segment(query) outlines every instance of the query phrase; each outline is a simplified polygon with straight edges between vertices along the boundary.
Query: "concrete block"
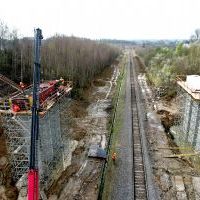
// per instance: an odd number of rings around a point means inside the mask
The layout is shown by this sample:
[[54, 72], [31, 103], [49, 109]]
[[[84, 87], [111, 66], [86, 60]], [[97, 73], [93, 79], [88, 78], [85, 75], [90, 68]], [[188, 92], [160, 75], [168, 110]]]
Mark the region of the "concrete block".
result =
[[172, 185], [170, 178], [170, 176], [166, 173], [164, 173], [160, 178], [162, 190], [167, 191], [169, 190]]
[[192, 182], [195, 194], [196, 199], [200, 199], [200, 177], [192, 177]]
[[187, 192], [177, 192], [177, 196], [176, 194], [177, 200], [188, 200], [186, 193]]

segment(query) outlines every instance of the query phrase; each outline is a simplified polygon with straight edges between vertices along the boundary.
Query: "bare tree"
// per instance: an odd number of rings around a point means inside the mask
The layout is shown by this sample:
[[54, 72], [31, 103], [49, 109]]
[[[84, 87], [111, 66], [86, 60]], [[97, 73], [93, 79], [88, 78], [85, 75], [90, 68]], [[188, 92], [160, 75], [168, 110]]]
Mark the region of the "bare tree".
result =
[[[103, 70], [106, 66], [110, 65], [119, 53], [118, 49], [109, 45], [100, 42], [94, 41], [87, 39], [82, 39], [74, 37], [67, 37], [63, 35], [58, 35], [58, 34], [53, 37], [43, 40], [42, 48], [41, 73], [41, 77], [44, 79], [56, 79], [62, 77], [68, 80], [73, 80], [75, 86], [79, 87], [83, 87], [90, 83], [96, 74]], [[1, 23], [0, 24], [0, 43], [1, 47], [0, 52], [0, 71], [14, 80], [18, 82], [22, 80], [22, 79], [27, 82], [32, 82], [33, 53], [33, 38], [25, 38], [19, 39], [16, 30], [9, 32], [8, 27]]]

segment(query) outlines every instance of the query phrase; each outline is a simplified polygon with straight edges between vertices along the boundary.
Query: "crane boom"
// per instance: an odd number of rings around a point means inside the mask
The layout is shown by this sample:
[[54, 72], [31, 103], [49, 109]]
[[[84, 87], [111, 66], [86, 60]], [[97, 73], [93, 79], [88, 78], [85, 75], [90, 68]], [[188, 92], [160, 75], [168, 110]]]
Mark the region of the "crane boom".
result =
[[28, 200], [38, 200], [39, 198], [39, 181], [38, 160], [38, 145], [39, 125], [39, 95], [40, 75], [40, 53], [41, 41], [43, 38], [41, 28], [40, 30], [39, 28], [35, 30], [34, 49], [34, 60], [33, 81], [33, 96], [32, 113], [31, 134], [30, 156], [29, 166], [28, 179]]

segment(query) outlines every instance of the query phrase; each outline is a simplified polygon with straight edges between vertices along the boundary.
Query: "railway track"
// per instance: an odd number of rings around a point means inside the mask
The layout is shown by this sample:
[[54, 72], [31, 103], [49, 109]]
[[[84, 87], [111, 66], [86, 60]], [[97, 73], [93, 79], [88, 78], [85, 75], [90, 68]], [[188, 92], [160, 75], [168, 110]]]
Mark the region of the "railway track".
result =
[[[146, 124], [145, 120], [146, 120], [144, 107], [142, 104], [142, 96], [141, 96], [136, 74], [135, 69], [137, 63], [134, 58], [134, 54], [131, 50], [127, 59], [127, 73], [126, 82], [124, 88], [125, 90], [123, 94], [125, 98], [124, 103], [124, 108], [123, 112], [122, 121], [123, 122], [117, 137], [118, 145], [117, 149], [118, 155], [117, 164], [114, 168], [114, 175], [112, 185], [112, 193], [107, 192], [106, 195], [110, 196], [112, 200], [123, 200], [127, 199], [134, 200], [158, 200], [160, 199], [155, 188], [154, 183], [153, 172], [152, 174], [151, 164], [148, 152], [148, 144], [146, 140], [146, 135], [145, 130]], [[98, 200], [102, 200], [102, 193], [103, 195], [105, 176], [107, 172], [108, 176], [110, 172], [106, 171], [106, 165], [104, 165], [101, 178], [101, 182], [99, 192]], [[107, 183], [108, 185], [111, 183]]]
[[141, 141], [140, 126], [138, 111], [138, 104], [136, 96], [137, 95], [135, 87], [136, 89], [137, 85], [136, 82], [136, 78], [134, 75], [135, 71], [133, 67], [134, 67], [133, 59], [130, 58], [130, 72], [131, 92], [131, 101], [132, 121], [132, 131], [133, 151], [133, 178], [134, 188], [133, 193], [134, 199], [139, 200], [143, 200], [147, 199], [146, 184], [145, 171], [143, 159], [143, 154]]
[[131, 52], [134, 54], [130, 54], [130, 59], [129, 63], [130, 71], [131, 96], [131, 100], [132, 122], [132, 128], [133, 162], [133, 186], [134, 184], [133, 193], [133, 200], [160, 200], [157, 190], [155, 186], [151, 164], [151, 163], [148, 151], [148, 144], [146, 139], [145, 126], [145, 117], [146, 119], [144, 106], [142, 103], [142, 99], [137, 78], [136, 69], [136, 65], [135, 67], [136, 62], [134, 58], [136, 52]]

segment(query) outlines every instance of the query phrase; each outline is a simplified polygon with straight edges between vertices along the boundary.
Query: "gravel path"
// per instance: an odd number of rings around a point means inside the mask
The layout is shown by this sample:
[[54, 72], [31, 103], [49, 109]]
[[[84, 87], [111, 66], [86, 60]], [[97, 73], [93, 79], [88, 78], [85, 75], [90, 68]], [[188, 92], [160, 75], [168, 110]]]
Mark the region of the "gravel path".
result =
[[133, 199], [133, 175], [132, 171], [133, 165], [133, 161], [132, 154], [133, 156], [132, 145], [132, 128], [131, 107], [130, 76], [130, 72], [129, 63], [127, 66], [127, 78], [125, 88], [125, 105], [123, 115], [123, 123], [122, 128], [119, 134], [119, 137], [117, 147], [117, 159], [115, 171], [116, 176], [114, 178], [114, 184], [112, 190], [112, 195], [111, 199], [114, 200], [129, 200]]

